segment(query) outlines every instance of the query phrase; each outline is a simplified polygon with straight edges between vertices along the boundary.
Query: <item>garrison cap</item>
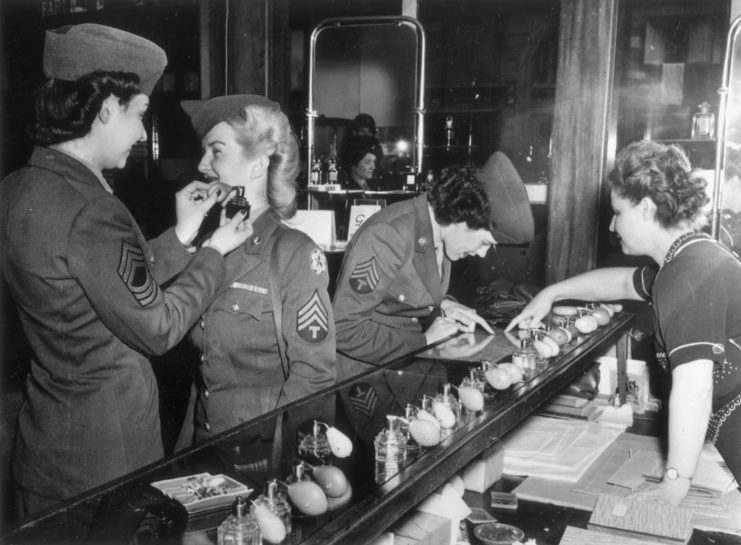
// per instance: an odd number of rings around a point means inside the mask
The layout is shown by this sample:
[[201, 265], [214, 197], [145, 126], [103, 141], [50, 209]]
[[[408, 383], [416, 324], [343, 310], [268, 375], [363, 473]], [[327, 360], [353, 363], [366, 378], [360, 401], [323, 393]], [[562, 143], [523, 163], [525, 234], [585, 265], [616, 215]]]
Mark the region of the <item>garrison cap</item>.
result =
[[503, 152], [495, 152], [489, 158], [483, 167], [476, 171], [475, 176], [482, 184], [487, 195], [492, 219], [497, 226], [491, 231], [497, 243], [520, 244], [531, 241], [534, 237], [534, 220], [525, 185], [509, 158]]
[[122, 72], [136, 73], [140, 80], [139, 89], [149, 95], [162, 74], [167, 63], [167, 57], [163, 49], [152, 42], [137, 35], [114, 28], [97, 24], [86, 23], [61, 27], [46, 31], [43, 66], [45, 77], [69, 81], [75, 81], [95, 71]]
[[191, 100], [181, 101], [182, 108], [190, 118], [197, 135], [201, 139], [218, 123], [234, 119], [244, 118], [244, 108], [251, 105], [265, 106], [280, 112], [280, 105], [264, 96], [247, 94], [237, 94], [216, 97], [205, 101], [199, 100]]

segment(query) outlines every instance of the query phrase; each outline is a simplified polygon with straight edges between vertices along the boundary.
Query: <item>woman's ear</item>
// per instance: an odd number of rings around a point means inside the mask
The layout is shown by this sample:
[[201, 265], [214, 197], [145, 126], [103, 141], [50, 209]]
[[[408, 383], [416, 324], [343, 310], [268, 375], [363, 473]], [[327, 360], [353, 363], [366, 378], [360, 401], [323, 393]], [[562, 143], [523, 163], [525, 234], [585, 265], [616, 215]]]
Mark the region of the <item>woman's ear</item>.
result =
[[655, 218], [657, 208], [655, 202], [651, 198], [647, 197], [643, 197], [639, 203], [640, 208], [641, 206], [642, 215], [645, 220], [650, 220]]
[[253, 174], [256, 176], [264, 174], [267, 170], [269, 166], [269, 157], [266, 155], [260, 155], [255, 161], [253, 165]]
[[114, 108], [121, 107], [118, 100], [114, 95], [109, 95], [103, 102], [97, 116], [101, 123], [105, 124], [109, 122], [112, 117], [114, 112]]

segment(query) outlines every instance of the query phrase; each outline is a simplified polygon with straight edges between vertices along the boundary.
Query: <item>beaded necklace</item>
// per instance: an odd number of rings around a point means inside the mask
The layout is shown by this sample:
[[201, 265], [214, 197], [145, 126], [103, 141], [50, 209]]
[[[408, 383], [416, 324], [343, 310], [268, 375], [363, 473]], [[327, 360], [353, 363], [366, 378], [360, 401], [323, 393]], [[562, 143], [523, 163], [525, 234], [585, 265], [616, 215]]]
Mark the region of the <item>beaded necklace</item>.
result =
[[711, 239], [711, 237], [704, 233], [696, 231], [691, 231], [681, 235], [673, 242], [668, 251], [664, 263], [664, 265], [668, 264], [671, 260], [675, 258], [687, 242], [696, 239]]

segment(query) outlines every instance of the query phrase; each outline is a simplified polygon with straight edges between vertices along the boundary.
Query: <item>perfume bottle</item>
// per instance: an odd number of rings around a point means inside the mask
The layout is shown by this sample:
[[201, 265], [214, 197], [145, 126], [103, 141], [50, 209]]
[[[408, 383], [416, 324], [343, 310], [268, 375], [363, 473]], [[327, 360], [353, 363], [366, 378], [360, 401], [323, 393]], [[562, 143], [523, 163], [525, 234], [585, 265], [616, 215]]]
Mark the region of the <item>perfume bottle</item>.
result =
[[325, 464], [329, 461], [331, 454], [331, 448], [326, 434], [320, 422], [315, 421], [313, 427], [312, 433], [306, 435], [302, 438], [298, 448], [298, 453], [301, 458], [312, 464], [316, 464], [320, 465]]
[[380, 484], [397, 474], [406, 462], [406, 438], [403, 433], [401, 428], [402, 424], [402, 418], [392, 415], [387, 415], [387, 427], [379, 432], [374, 441], [375, 451], [375, 483]]
[[250, 512], [246, 499], [242, 496], [238, 496], [235, 501], [232, 508], [232, 513], [218, 528], [217, 533], [218, 545], [261, 545], [262, 541], [260, 532], [256, 521]]
[[235, 214], [241, 210], [246, 210], [247, 214], [249, 218], [250, 204], [244, 196], [245, 187], [238, 186], [233, 189], [237, 194], [229, 200], [225, 205], [225, 214], [228, 219], [233, 218]]
[[286, 534], [290, 536], [291, 532], [291, 508], [287, 497], [284, 493], [280, 491], [279, 484], [277, 478], [266, 482], [265, 492], [255, 500], [255, 504], [264, 505], [280, 519], [284, 525]]
[[537, 361], [538, 354], [532, 345], [532, 339], [520, 339], [520, 347], [514, 352], [512, 357], [515, 364], [526, 373], [530, 372], [535, 370]]
[[433, 403], [433, 410], [435, 415], [440, 421], [443, 428], [446, 429], [453, 428], [460, 419], [461, 413], [461, 405], [459, 401], [452, 392], [452, 388], [451, 384], [447, 383], [442, 385], [443, 390], [435, 396]]
[[699, 111], [694, 114], [692, 120], [691, 139], [709, 139], [713, 138], [715, 127], [715, 114], [710, 111], [711, 106], [708, 102], [703, 102], [698, 105]]
[[405, 412], [404, 419], [401, 424], [401, 428], [406, 438], [406, 457], [407, 461], [411, 461], [415, 459], [420, 455], [422, 448], [416, 440], [411, 435], [409, 429], [409, 425], [416, 417], [416, 408], [411, 404], [407, 403], [405, 407]]

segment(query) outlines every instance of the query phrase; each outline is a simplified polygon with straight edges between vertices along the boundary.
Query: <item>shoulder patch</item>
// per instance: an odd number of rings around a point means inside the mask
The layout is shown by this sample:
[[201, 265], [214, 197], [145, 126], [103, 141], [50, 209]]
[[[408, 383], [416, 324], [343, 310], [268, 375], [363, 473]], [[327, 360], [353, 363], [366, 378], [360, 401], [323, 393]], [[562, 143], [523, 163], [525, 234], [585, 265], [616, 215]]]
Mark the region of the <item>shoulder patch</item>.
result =
[[310, 260], [310, 268], [312, 272], [316, 275], [320, 275], [327, 270], [327, 264], [326, 257], [323, 251], [319, 248], [315, 248], [311, 253]]
[[375, 390], [370, 384], [363, 382], [351, 385], [349, 399], [354, 408], [360, 413], [365, 415], [369, 418], [373, 418], [379, 401], [378, 395]]
[[297, 311], [297, 332], [300, 337], [306, 341], [312, 343], [317, 343], [322, 341], [327, 337], [329, 328], [328, 313], [316, 289], [313, 294], [306, 303]]
[[118, 268], [118, 274], [126, 286], [141, 306], [146, 306], [152, 303], [156, 299], [158, 292], [158, 287], [151, 275], [143, 252], [140, 247], [132, 245], [125, 241], [122, 241], [121, 251]]
[[350, 287], [358, 294], [364, 294], [371, 293], [375, 288], [380, 280], [380, 276], [377, 265], [375, 255], [366, 261], [357, 264], [351, 274], [349, 280]]

